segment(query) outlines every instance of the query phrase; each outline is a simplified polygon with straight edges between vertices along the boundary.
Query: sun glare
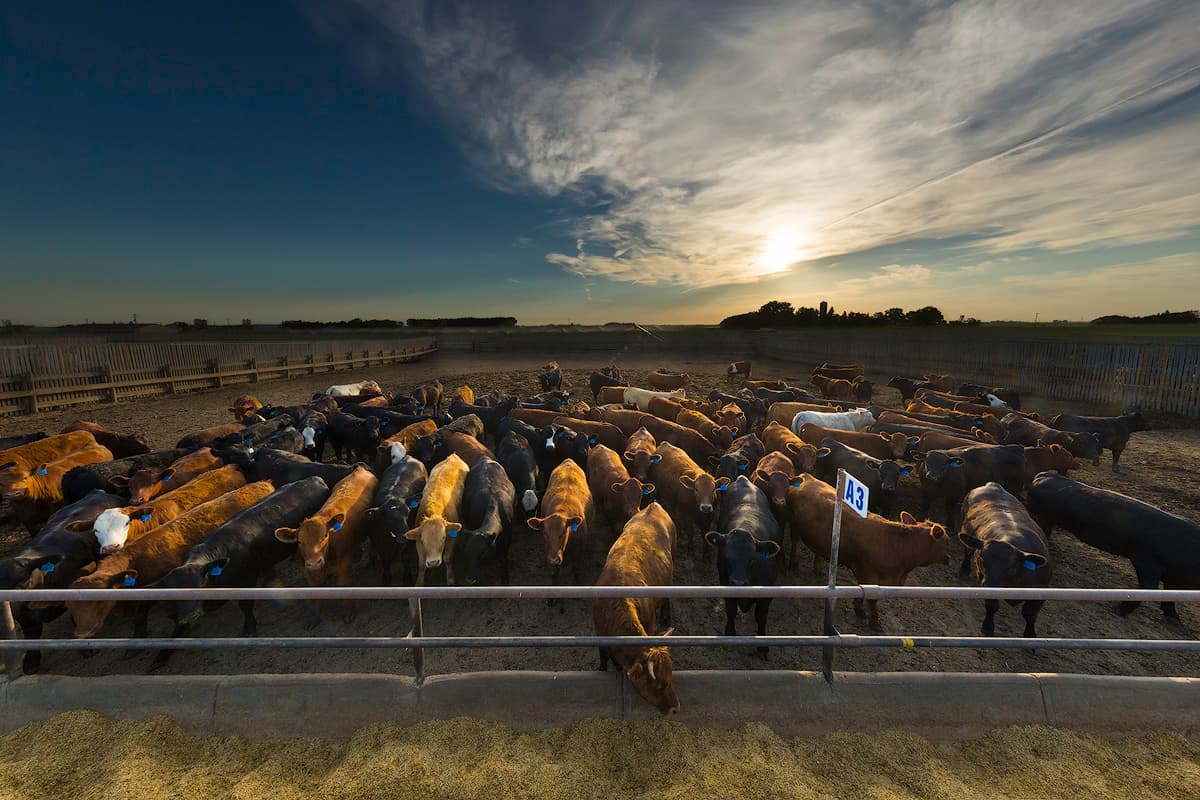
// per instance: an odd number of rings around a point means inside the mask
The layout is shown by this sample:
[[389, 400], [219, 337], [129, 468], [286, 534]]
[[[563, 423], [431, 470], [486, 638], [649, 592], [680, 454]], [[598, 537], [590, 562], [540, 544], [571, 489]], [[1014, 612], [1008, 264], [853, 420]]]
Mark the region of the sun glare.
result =
[[787, 229], [781, 229], [773, 232], [766, 241], [758, 260], [761, 271], [765, 274], [771, 274], [783, 272], [794, 263], [802, 259], [801, 242], [793, 230]]

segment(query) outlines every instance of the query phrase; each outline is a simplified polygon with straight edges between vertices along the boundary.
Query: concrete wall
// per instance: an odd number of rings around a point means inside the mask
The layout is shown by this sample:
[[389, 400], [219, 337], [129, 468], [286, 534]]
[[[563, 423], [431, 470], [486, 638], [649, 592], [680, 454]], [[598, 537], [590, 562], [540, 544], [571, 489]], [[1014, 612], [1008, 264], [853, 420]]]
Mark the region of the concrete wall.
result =
[[[90, 709], [121, 719], [141, 719], [165, 713], [196, 735], [241, 735], [253, 738], [294, 737], [347, 738], [366, 724], [381, 722], [404, 724], [466, 716], [499, 722], [519, 731], [568, 726], [590, 718], [655, 719], [659, 713], [645, 705], [619, 673], [490, 672], [432, 677], [419, 686], [412, 678], [380, 675], [115, 676], [98, 678], [30, 676], [0, 686], [0, 734], [71, 709]], [[943, 740], [974, 736], [1007, 725], [1049, 725], [1109, 736], [1149, 731], [1200, 733], [1200, 679], [1121, 677], [1053, 674], [839, 673], [831, 686], [818, 673], [781, 671], [693, 671], [674, 674], [683, 709], [674, 719], [690, 726], [727, 728], [752, 723], [768, 725], [782, 735], [811, 736], [840, 732], [900, 729]]]

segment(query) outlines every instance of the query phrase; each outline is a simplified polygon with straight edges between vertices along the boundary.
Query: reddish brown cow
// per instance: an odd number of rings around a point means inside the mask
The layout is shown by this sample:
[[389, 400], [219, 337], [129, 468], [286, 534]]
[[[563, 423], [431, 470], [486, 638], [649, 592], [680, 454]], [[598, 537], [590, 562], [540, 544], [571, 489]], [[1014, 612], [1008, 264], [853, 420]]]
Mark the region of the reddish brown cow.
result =
[[546, 549], [546, 559], [552, 571], [554, 582], [558, 582], [561, 571], [568, 566], [572, 568], [577, 583], [580, 564], [586, 551], [588, 532], [588, 519], [593, 509], [593, 500], [584, 471], [569, 457], [556, 467], [551, 474], [540, 507], [541, 516], [527, 519], [528, 527], [542, 532]]
[[647, 407], [648, 413], [665, 420], [673, 422], [677, 421], [678, 416], [685, 408], [683, 404], [674, 398], [661, 398], [657, 397], [650, 400]]
[[231, 435], [240, 433], [245, 430], [245, 426], [235, 423], [210, 427], [192, 432], [184, 437], [176, 444], [176, 448], [191, 449], [198, 449], [216, 444], [218, 440]]
[[843, 379], [848, 381], [852, 381], [862, 376], [863, 372], [860, 368], [856, 367], [850, 368], [816, 368], [810, 376], [815, 386], [817, 377], [829, 379]]
[[815, 374], [812, 378], [812, 384], [818, 388], [823, 396], [833, 400], [855, 400], [855, 382], [845, 379], [824, 377]]
[[788, 489], [798, 478], [790, 458], [784, 453], [773, 451], [766, 454], [758, 463], [751, 477], [753, 483], [765, 493], [777, 518], [782, 523], [786, 516], [786, 505]]
[[768, 408], [767, 422], [777, 422], [782, 425], [789, 428], [796, 414], [805, 411], [815, 411], [820, 413], [839, 412], [843, 410], [843, 406], [827, 406], [801, 402], [774, 402]]
[[86, 431], [92, 434], [96, 442], [107, 448], [112, 453], [114, 458], [124, 458], [147, 453], [152, 450], [146, 434], [122, 434], [108, 429], [99, 423], [84, 421], [76, 421], [65, 427], [60, 433], [64, 434], [80, 431]]
[[493, 453], [475, 437], [469, 434], [453, 431], [442, 437], [448, 452], [456, 454], [467, 464], [468, 468], [472, 467], [481, 460], [485, 458], [495, 458]]
[[[929, 521], [918, 522], [907, 512], [902, 512], [899, 523], [871, 513], [865, 519], [851, 513], [843, 514], [838, 562], [849, 568], [859, 584], [904, 585], [909, 573], [917, 567], [949, 562], [949, 538], [943, 526]], [[803, 475], [798, 485], [789, 489], [787, 502], [791, 524], [793, 559], [797, 540], [802, 540], [820, 558], [829, 558], [833, 513], [837, 501], [835, 488], [810, 475]], [[867, 616], [872, 630], [881, 631], [876, 600], [867, 601]], [[862, 601], [855, 599], [855, 613], [863, 617]]]
[[562, 425], [588, 437], [589, 445], [601, 444], [617, 452], [623, 451], [627, 442], [627, 437], [621, 430], [612, 424], [566, 416], [559, 416], [554, 419], [552, 424]]
[[626, 435], [630, 435], [643, 426], [643, 422], [648, 416], [657, 421], [663, 421], [658, 418], [636, 410], [628, 409], [599, 409], [602, 420], [617, 427]]
[[617, 453], [603, 445], [598, 445], [589, 450], [587, 464], [588, 483], [594, 502], [609, 515], [610, 520], [617, 520], [622, 524], [639, 511], [643, 498], [653, 493], [655, 486], [630, 476]]
[[606, 386], [599, 389], [596, 398], [597, 405], [605, 405], [612, 404], [623, 405], [625, 402], [625, 390], [631, 387], [623, 386]]
[[790, 430], [776, 422], [772, 422], [764, 428], [761, 438], [767, 452], [782, 452], [790, 458], [797, 472], [806, 473], [811, 473], [816, 465], [818, 448], [806, 442]]
[[[673, 548], [676, 537], [676, 525], [658, 503], [653, 503], [632, 517], [609, 552], [597, 586], [671, 586], [673, 571]], [[644, 700], [664, 713], [676, 713], [680, 705], [672, 683], [672, 665], [667, 647], [635, 647], [600, 648], [599, 669], [606, 670], [610, 658], [623, 671], [633, 687]], [[669, 601], [659, 598], [596, 598], [592, 605], [595, 634], [599, 636], [669, 635]]]
[[[994, 415], [998, 409], [985, 405], [973, 403], [959, 402], [954, 405], [953, 410], [962, 413], [985, 415]], [[1040, 418], [1036, 412], [1026, 412], [1016, 411], [1003, 406], [1000, 410], [1006, 414], [1013, 414], [1033, 420], [1039, 420]]]
[[959, 383], [953, 376], [947, 375], [925, 375], [924, 378], [927, 383], [932, 384], [937, 391], [948, 393], [953, 393], [956, 389]]
[[751, 379], [752, 363], [748, 360], [731, 362], [726, 369], [727, 383], [735, 383], [738, 379], [747, 380]]
[[690, 457], [699, 463], [709, 463], [709, 458], [718, 454], [718, 448], [706, 439], [702, 434], [695, 430], [678, 424], [659, 419], [647, 414], [642, 417], [641, 425], [653, 434], [658, 442], [668, 442], [681, 448], [687, 452]]
[[812, 423], [806, 423], [800, 429], [799, 436], [802, 441], [819, 448], [824, 438], [831, 438], [881, 460], [905, 458], [910, 446], [910, 438], [904, 433], [878, 433], [835, 430]]
[[784, 391], [787, 387], [786, 383], [780, 379], [750, 380], [748, 379], [743, 382], [744, 387], [752, 390], [761, 389], [765, 389], [775, 391]]
[[623, 456], [632, 466], [632, 472], [635, 477], [644, 482], [648, 479], [657, 445], [655, 438], [646, 428], [640, 427], [629, 437]]
[[0, 488], [4, 481], [23, 476], [35, 467], [61, 458], [77, 450], [97, 443], [93, 435], [85, 430], [48, 437], [37, 441], [0, 451]]
[[654, 456], [657, 460], [654, 464], [652, 472], [657, 492], [663, 503], [678, 518], [680, 534], [686, 539], [689, 552], [694, 552], [697, 526], [703, 531], [708, 530], [711, 526], [719, 492], [724, 491], [730, 482], [728, 478], [715, 479], [695, 462], [680, 448], [665, 442], [656, 447]]
[[1060, 444], [1055, 443], [1048, 445], [1039, 441], [1038, 446], [1024, 447], [1025, 457], [1025, 484], [1027, 488], [1039, 472], [1046, 471], [1055, 471], [1061, 474], [1067, 474], [1068, 470], [1080, 468], [1080, 464], [1073, 454]]
[[232, 413], [236, 422], [243, 424], [249, 424], [260, 421], [258, 411], [265, 406], [253, 395], [244, 394], [234, 399], [228, 410]]
[[539, 428], [552, 424], [554, 420], [563, 416], [562, 411], [552, 411], [540, 409], [513, 408], [508, 414], [508, 416]]
[[112, 454], [108, 449], [95, 442], [53, 461], [36, 466], [28, 472], [20, 472], [14, 469], [1, 473], [0, 485], [2, 497], [10, 502], [14, 517], [33, 533], [44, 524], [51, 514], [63, 505], [65, 500], [62, 490], [62, 480], [65, 474], [75, 467], [112, 460]]
[[950, 449], [984, 443], [981, 439], [964, 432], [953, 433], [937, 430], [922, 434], [913, 448], [914, 452], [927, 453], [933, 450]]
[[693, 429], [702, 435], [708, 442], [722, 450], [729, 448], [733, 444], [734, 434], [733, 429], [725, 426], [719, 426], [706, 416], [699, 412], [688, 409], [683, 409], [676, 419], [676, 423], [685, 427]]
[[418, 413], [424, 413], [436, 415], [440, 412], [444, 390], [440, 381], [434, 380], [425, 383], [413, 390], [412, 396], [416, 403]]
[[689, 375], [686, 373], [671, 373], [661, 369], [648, 374], [646, 380], [648, 385], [655, 390], [663, 390], [667, 391], [686, 387], [689, 382]]
[[720, 407], [716, 410], [714, 421], [718, 424], [732, 429], [735, 436], [749, 432], [749, 423], [744, 411], [736, 404], [731, 403]]
[[411, 450], [418, 439], [431, 434], [437, 430], [437, 424], [431, 418], [407, 425], [397, 433], [381, 441], [377, 449], [376, 464], [382, 470], [393, 462], [393, 445], [400, 445], [406, 455]]
[[475, 404], [475, 395], [473, 389], [468, 385], [465, 384], [455, 389], [451, 395], [450, 402], [453, 403], [456, 399], [465, 404]]
[[213, 454], [210, 448], [203, 448], [178, 459], [165, 470], [158, 471], [146, 469], [138, 470], [130, 476], [115, 476], [109, 480], [114, 486], [127, 488], [131, 502], [136, 504], [145, 503], [165, 492], [174, 491], [205, 473], [222, 467], [225, 463]]

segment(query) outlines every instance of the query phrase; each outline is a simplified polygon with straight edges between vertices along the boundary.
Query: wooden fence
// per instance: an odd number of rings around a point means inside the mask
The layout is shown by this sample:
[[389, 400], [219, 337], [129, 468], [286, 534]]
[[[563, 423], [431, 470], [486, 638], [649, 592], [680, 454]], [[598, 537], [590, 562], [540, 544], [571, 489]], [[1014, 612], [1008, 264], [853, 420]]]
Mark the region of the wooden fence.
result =
[[413, 361], [436, 351], [436, 341], [430, 338], [368, 341], [284, 342], [213, 342], [57, 344], [0, 347], [0, 415], [27, 414], [81, 404], [158, 397], [206, 389], [341, 370]]

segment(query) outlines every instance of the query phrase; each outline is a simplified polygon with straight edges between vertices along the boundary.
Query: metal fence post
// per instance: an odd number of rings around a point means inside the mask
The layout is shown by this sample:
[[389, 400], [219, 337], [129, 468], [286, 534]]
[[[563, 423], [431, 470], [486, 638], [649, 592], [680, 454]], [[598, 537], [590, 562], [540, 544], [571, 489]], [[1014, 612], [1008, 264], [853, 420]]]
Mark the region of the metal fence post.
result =
[[[7, 601], [2, 601], [0, 605], [0, 634], [4, 639], [11, 640], [17, 639], [15, 624], [11, 608], [11, 604]], [[5, 650], [3, 654], [3, 660], [6, 672], [6, 679], [11, 682], [17, 679], [22, 659], [20, 651], [16, 650]]]
[[[407, 638], [420, 639], [423, 635], [423, 620], [421, 598], [409, 598], [409, 605], [411, 624], [411, 629]], [[423, 683], [424, 678], [424, 659], [423, 648], [414, 645], [412, 649], [413, 662], [417, 684]]]
[[[836, 587], [843, 501], [846, 485], [846, 472], [839, 468], [837, 476], [835, 505], [833, 515], [828, 572], [827, 587], [831, 590]], [[824, 618], [824, 634], [830, 636], [839, 635], [834, 623], [834, 615], [837, 598], [831, 593], [825, 601]], [[825, 645], [822, 650], [822, 672], [827, 682], [833, 682], [833, 661], [835, 648], [831, 645]]]

